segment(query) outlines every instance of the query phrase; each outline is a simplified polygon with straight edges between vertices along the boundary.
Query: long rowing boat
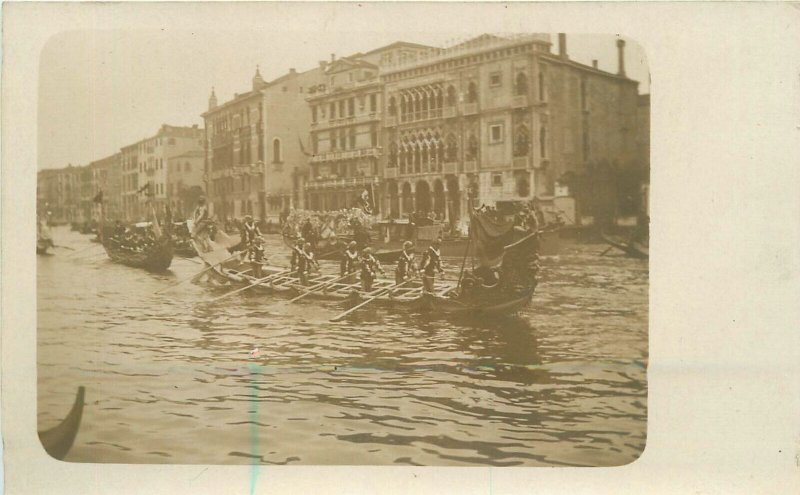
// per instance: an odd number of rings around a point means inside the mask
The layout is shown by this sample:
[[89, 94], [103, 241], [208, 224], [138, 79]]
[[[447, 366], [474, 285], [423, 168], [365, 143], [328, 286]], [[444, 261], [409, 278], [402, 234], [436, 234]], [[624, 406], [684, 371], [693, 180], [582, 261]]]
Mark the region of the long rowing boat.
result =
[[[508, 314], [518, 311], [531, 302], [534, 293], [538, 268], [538, 255], [533, 251], [536, 244], [536, 234], [531, 234], [507, 247], [500, 273], [504, 274], [496, 284], [490, 286], [479, 283], [468, 286], [452, 282], [438, 281], [431, 292], [424, 291], [420, 281], [412, 281], [395, 288], [394, 280], [379, 279], [374, 282], [370, 291], [362, 291], [354, 273], [352, 278], [337, 281], [338, 274], [317, 274], [310, 277], [306, 284], [302, 284], [299, 278], [282, 267], [263, 265], [259, 279], [252, 273], [250, 264], [237, 259], [223, 261], [231, 256], [227, 249], [209, 239], [202, 246], [198, 243], [194, 245], [201, 259], [211, 267], [216, 277], [235, 285], [253, 285], [253, 291], [279, 296], [294, 297], [312, 290], [308, 298], [357, 302], [369, 299], [385, 306], [414, 311], [435, 311], [442, 314]], [[258, 282], [265, 277], [270, 277], [268, 281]]]
[[153, 244], [141, 249], [129, 247], [122, 244], [117, 240], [113, 238], [103, 239], [103, 245], [108, 255], [112, 261], [134, 267], [141, 268], [153, 272], [161, 272], [167, 270], [171, 263], [173, 256], [173, 250], [172, 239], [166, 234], [156, 240]]

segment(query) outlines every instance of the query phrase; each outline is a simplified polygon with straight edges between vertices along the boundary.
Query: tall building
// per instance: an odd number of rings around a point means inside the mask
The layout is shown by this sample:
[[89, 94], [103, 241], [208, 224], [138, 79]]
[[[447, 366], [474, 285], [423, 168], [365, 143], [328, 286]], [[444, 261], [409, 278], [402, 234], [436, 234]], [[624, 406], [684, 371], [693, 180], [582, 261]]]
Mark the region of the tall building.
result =
[[[90, 163], [88, 167], [91, 171], [91, 184], [90, 188], [94, 193], [92, 200], [101, 190], [103, 193], [103, 198], [104, 216], [108, 219], [120, 219], [123, 213], [122, 204], [122, 178], [121, 153], [116, 153], [112, 155]], [[91, 210], [95, 209], [93, 205], [88, 205]]]
[[432, 212], [454, 224], [464, 223], [469, 205], [497, 205], [536, 198], [547, 201], [559, 195], [574, 196], [597, 209], [599, 202], [592, 187], [575, 179], [598, 167], [627, 166], [634, 160], [637, 83], [625, 77], [622, 46], [618, 73], [612, 74], [568, 59], [565, 35], [559, 35], [559, 52], [552, 54], [549, 34], [506, 37], [483, 35], [469, 41], [382, 70], [380, 77], [384, 85], [386, 149], [383, 182], [384, 212], [388, 217], [400, 218], [414, 211]]
[[205, 185], [203, 180], [205, 157], [205, 152], [197, 149], [181, 154], [167, 158], [167, 194], [173, 213], [173, 219], [185, 219], [190, 216], [200, 196], [204, 194]]
[[305, 206], [312, 210], [334, 210], [359, 205], [362, 194], [368, 195], [372, 203], [380, 210], [380, 191], [382, 175], [381, 158], [383, 154], [383, 84], [380, 77], [380, 70], [400, 60], [415, 60], [432, 49], [428, 46], [402, 42], [398, 42], [370, 51], [336, 59], [332, 55], [330, 63], [321, 62], [320, 67], [324, 74], [324, 83], [314, 88], [306, 99], [311, 113], [311, 151], [309, 175], [304, 188], [308, 199]]
[[277, 222], [281, 212], [303, 202], [302, 188], [299, 184], [307, 169], [306, 151], [303, 145], [311, 119], [304, 99], [309, 89], [319, 84], [321, 71], [317, 68], [300, 73], [291, 68], [287, 74], [265, 83], [257, 67], [250, 92], [235, 95], [232, 100], [219, 104], [212, 88], [208, 110], [202, 114], [206, 128], [206, 180], [211, 212], [220, 218], [241, 217], [248, 214]]
[[[180, 127], [163, 124], [155, 135], [123, 148], [121, 160], [129, 167], [135, 158], [136, 169], [127, 168], [122, 175], [127, 176], [127, 183], [124, 188], [124, 194], [128, 198], [125, 213], [131, 216], [127, 219], [132, 221], [145, 219], [147, 213], [144, 204], [150, 197], [156, 205], [167, 206], [174, 198], [170, 196], [167, 186], [170, 174], [167, 165], [170, 159], [193, 152], [200, 152], [203, 148], [205, 132], [196, 125], [189, 127]], [[147, 194], [136, 192], [147, 184]]]
[[139, 184], [139, 144], [135, 143], [121, 148], [121, 187], [120, 191], [122, 208], [122, 219], [127, 222], [135, 221], [142, 217], [142, 209], [140, 201]]

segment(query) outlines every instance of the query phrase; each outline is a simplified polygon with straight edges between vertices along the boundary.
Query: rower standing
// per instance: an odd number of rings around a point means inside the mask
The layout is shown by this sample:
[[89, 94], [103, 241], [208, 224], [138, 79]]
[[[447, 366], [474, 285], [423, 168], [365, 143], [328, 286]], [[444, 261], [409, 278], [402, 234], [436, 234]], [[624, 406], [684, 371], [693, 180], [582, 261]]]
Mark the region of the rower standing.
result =
[[434, 288], [435, 272], [437, 272], [441, 275], [445, 275], [441, 265], [441, 256], [440, 252], [441, 242], [441, 238], [435, 239], [423, 256], [420, 268], [423, 272], [423, 281], [424, 291], [428, 293], [434, 293]]
[[308, 284], [308, 274], [313, 267], [319, 270], [319, 266], [317, 262], [314, 258], [314, 254], [311, 251], [311, 243], [306, 242], [303, 246], [298, 259], [297, 272], [300, 283], [304, 286]]
[[254, 240], [262, 235], [258, 227], [255, 223], [251, 215], [246, 215], [242, 229], [242, 240], [246, 248], [255, 241]]
[[351, 241], [346, 249], [343, 253], [342, 261], [340, 265], [340, 275], [343, 276], [354, 272], [357, 270], [359, 259], [359, 255], [356, 241]]
[[372, 292], [372, 285], [377, 275], [377, 271], [383, 274], [385, 273], [377, 259], [373, 256], [371, 248], [364, 248], [361, 260], [361, 278], [362, 288], [364, 292]]
[[262, 268], [264, 257], [263, 239], [260, 237], [256, 237], [248, 249], [248, 253], [253, 273], [256, 278], [262, 278]]
[[300, 263], [300, 259], [304, 257], [305, 254], [303, 249], [305, 242], [302, 237], [297, 239], [295, 247], [292, 248], [292, 254], [290, 264], [292, 272], [295, 272]]
[[403, 245], [403, 250], [398, 259], [395, 274], [396, 285], [398, 285], [405, 282], [415, 275], [416, 275], [416, 267], [414, 263], [413, 243], [410, 241], [405, 241]]
[[205, 197], [201, 196], [198, 200], [198, 203], [193, 213], [192, 218], [193, 222], [192, 226], [191, 237], [198, 241], [203, 250], [210, 251], [211, 247], [208, 242], [209, 240], [208, 229], [209, 223], [209, 215]]

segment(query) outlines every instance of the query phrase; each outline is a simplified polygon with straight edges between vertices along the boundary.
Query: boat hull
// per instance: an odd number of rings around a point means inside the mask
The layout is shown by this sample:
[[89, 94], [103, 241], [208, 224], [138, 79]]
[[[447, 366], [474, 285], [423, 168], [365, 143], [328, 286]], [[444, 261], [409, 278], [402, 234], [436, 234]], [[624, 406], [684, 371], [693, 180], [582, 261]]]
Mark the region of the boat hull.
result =
[[148, 250], [140, 252], [136, 252], [125, 249], [117, 245], [111, 240], [104, 242], [103, 245], [109, 257], [112, 261], [136, 268], [141, 268], [153, 272], [162, 272], [167, 270], [171, 264], [173, 256], [173, 248], [171, 240], [165, 236]]
[[85, 396], [85, 388], [81, 385], [78, 390], [76, 398], [70, 411], [63, 421], [55, 427], [49, 430], [38, 432], [39, 439], [46, 452], [52, 457], [59, 460], [64, 458], [71, 448], [77, 435], [81, 422]]

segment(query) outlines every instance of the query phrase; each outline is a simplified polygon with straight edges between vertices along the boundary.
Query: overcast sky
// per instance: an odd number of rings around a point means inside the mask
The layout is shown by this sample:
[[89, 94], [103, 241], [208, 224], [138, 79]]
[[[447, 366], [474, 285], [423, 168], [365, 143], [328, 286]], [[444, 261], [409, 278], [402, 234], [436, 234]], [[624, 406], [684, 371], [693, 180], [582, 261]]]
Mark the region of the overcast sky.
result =
[[[438, 46], [449, 45], [456, 36], [449, 34], [376, 32], [347, 36], [340, 33], [272, 33], [265, 31], [126, 31], [72, 31], [59, 34], [49, 40], [41, 53], [38, 116], [38, 165], [40, 169], [84, 164], [117, 152], [122, 147], [154, 134], [163, 122], [173, 125], [203, 125], [200, 114], [206, 110], [210, 89], [214, 85], [220, 103], [232, 98], [234, 93], [248, 91], [257, 63], [265, 80], [271, 80], [294, 68], [300, 71], [310, 69], [334, 52], [338, 57], [366, 51], [400, 40]], [[601, 70], [617, 72], [616, 36], [606, 35], [568, 35], [566, 40], [571, 59], [587, 64], [597, 58]], [[640, 82], [640, 93], [649, 93], [649, 77], [644, 51], [628, 38], [625, 55], [626, 71], [629, 77]], [[553, 52], [557, 52], [557, 35], [552, 34]], [[459, 40], [468, 38], [460, 33]]]

